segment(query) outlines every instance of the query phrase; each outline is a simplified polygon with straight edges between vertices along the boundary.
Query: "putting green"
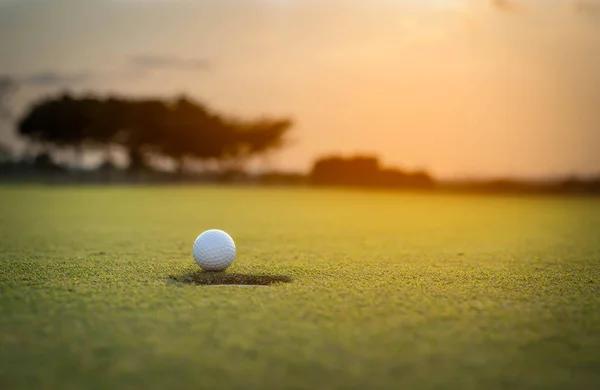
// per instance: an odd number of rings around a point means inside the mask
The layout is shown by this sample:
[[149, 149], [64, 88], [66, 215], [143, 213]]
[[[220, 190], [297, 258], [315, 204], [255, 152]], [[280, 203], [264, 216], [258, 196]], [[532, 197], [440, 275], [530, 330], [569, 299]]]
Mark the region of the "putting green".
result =
[[[0, 389], [112, 389], [116, 388], [175, 389], [421, 389], [512, 388], [569, 389], [600, 388], [600, 199], [580, 198], [468, 196], [300, 189], [192, 187], [132, 188], [0, 186]], [[225, 273], [201, 273], [191, 257], [192, 241], [203, 229], [220, 228], [232, 234], [239, 252], [234, 265]]]

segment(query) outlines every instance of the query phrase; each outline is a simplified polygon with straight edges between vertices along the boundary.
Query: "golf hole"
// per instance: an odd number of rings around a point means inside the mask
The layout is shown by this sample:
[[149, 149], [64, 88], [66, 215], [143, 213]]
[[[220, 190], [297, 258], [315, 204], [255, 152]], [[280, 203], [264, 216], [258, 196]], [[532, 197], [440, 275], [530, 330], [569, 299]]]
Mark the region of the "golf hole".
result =
[[268, 286], [280, 283], [290, 283], [292, 278], [285, 275], [267, 275], [245, 274], [221, 272], [216, 272], [196, 271], [191, 273], [180, 275], [170, 276], [168, 281], [178, 283], [211, 286], [235, 286], [239, 287], [262, 286]]

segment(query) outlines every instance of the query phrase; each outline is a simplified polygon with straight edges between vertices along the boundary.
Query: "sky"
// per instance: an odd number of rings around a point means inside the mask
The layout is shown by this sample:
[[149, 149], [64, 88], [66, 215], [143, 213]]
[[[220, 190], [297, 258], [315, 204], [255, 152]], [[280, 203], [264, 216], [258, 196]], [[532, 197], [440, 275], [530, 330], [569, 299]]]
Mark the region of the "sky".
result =
[[[555, 176], [600, 174], [600, 0], [253, 0], [37, 0], [0, 0], [0, 72], [16, 78], [22, 83], [13, 105], [20, 114], [32, 99], [67, 88], [71, 91], [171, 97], [186, 93], [222, 113], [251, 118], [263, 115], [294, 118], [289, 146], [269, 159], [276, 169], [307, 171], [317, 157], [333, 154], [377, 154], [385, 165], [413, 169], [424, 169], [441, 178], [502, 177], [546, 178]], [[0, 140], [18, 144], [7, 125], [3, 127]]]

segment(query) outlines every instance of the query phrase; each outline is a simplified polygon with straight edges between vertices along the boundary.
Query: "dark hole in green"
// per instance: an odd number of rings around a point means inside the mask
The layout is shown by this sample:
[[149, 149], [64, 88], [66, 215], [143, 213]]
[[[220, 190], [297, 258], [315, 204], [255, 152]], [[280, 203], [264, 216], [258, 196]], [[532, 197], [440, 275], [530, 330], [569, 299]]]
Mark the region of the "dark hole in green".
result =
[[201, 285], [255, 285], [266, 286], [278, 283], [289, 283], [293, 280], [291, 277], [284, 275], [248, 274], [231, 273], [223, 272], [216, 272], [197, 271], [186, 274], [169, 276], [169, 280], [173, 282]]

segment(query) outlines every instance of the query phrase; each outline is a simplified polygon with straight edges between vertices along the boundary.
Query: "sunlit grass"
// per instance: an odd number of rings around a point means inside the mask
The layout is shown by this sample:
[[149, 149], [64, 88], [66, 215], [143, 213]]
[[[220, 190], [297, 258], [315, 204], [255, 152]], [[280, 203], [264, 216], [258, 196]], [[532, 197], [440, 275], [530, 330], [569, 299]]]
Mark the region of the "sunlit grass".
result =
[[[598, 199], [447, 196], [376, 192], [223, 188], [54, 188], [16, 186], [0, 188], [0, 388], [130, 388], [359, 389], [506, 388], [580, 389], [600, 386], [600, 240], [600, 204]], [[236, 241], [239, 257], [225, 273], [202, 273], [191, 257], [192, 240], [203, 230], [216, 227], [228, 231]]]

